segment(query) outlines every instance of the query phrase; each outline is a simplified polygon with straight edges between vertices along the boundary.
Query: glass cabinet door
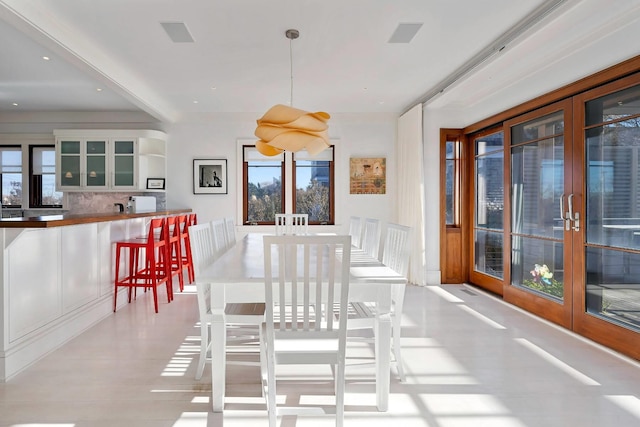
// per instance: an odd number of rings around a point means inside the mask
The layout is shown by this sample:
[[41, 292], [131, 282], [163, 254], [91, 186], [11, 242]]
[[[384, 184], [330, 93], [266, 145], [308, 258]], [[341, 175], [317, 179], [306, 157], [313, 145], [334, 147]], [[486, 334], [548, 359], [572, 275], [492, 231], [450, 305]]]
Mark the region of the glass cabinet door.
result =
[[86, 143], [85, 174], [86, 172], [86, 187], [106, 187], [107, 184], [106, 179], [106, 141], [102, 140], [88, 140]]
[[133, 188], [135, 185], [135, 142], [132, 140], [113, 140], [113, 182], [112, 186], [118, 188]]
[[60, 142], [60, 155], [59, 182], [61, 187], [80, 187], [81, 183], [80, 175], [81, 155], [81, 141], [72, 141], [64, 140]]

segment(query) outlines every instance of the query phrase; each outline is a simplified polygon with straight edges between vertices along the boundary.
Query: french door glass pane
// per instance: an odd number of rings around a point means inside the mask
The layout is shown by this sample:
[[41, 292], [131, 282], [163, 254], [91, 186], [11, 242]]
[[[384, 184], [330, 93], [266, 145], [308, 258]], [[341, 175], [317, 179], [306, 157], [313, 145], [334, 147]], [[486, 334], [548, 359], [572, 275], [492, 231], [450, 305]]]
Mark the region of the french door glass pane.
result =
[[[637, 118], [592, 128], [586, 131], [586, 196], [588, 222], [586, 231], [588, 243], [621, 248], [640, 249], [640, 120]], [[636, 111], [640, 114], [640, 106]]]
[[475, 263], [474, 270], [480, 272], [502, 279], [504, 274], [503, 261], [503, 236], [502, 232], [497, 232], [482, 230], [475, 230]]
[[640, 254], [595, 247], [586, 247], [586, 309], [588, 313], [604, 318], [610, 321], [640, 332]]
[[[587, 102], [585, 106], [585, 113], [586, 117], [585, 124], [587, 127], [601, 123], [623, 119], [630, 116], [637, 116], [640, 112], [640, 86], [633, 86], [633, 87]], [[638, 118], [634, 119], [637, 123]]]
[[563, 243], [555, 241], [513, 235], [512, 241], [511, 279], [512, 285], [521, 286], [558, 300], [563, 300], [563, 278], [564, 274], [563, 251]]
[[511, 152], [512, 210], [512, 232], [514, 233], [561, 239], [563, 234], [562, 221], [559, 216], [560, 212], [560, 197], [563, 192], [564, 184], [564, 152], [563, 136], [513, 147]]
[[475, 140], [475, 156], [483, 155], [488, 153], [502, 150], [504, 145], [504, 138], [502, 132], [499, 132], [492, 134], [481, 137]]
[[503, 168], [503, 151], [499, 151], [491, 154], [476, 158], [476, 205], [475, 226], [493, 230], [503, 230], [503, 224], [504, 195]]
[[564, 132], [564, 111], [558, 111], [524, 123], [511, 127], [511, 146], [525, 142], [541, 139], [547, 139], [556, 135], [562, 135]]
[[474, 243], [474, 270], [502, 280], [504, 274], [503, 257], [504, 199], [504, 135], [502, 131], [482, 136], [474, 139], [475, 162], [474, 166], [475, 184]]

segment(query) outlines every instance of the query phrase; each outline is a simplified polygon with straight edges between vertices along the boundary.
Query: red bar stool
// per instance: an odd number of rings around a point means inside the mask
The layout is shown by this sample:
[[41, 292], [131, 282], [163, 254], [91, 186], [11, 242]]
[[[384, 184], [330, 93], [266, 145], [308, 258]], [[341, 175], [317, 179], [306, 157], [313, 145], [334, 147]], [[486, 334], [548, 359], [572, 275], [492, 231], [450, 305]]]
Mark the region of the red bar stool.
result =
[[181, 227], [178, 216], [167, 217], [167, 248], [168, 254], [167, 258], [168, 262], [167, 270], [169, 275], [169, 280], [172, 291], [172, 299], [173, 297], [173, 278], [177, 276], [179, 283], [179, 289], [181, 293], [184, 289], [184, 278], [182, 256], [182, 252]]
[[[167, 290], [168, 303], [172, 298], [170, 276], [168, 275], [167, 264], [167, 221], [163, 218], [151, 219], [147, 240], [137, 238], [116, 242], [116, 255], [114, 297], [114, 312], [116, 311], [117, 303], [118, 287], [128, 287], [128, 300], [130, 304], [133, 292], [135, 299], [135, 290], [139, 287], [152, 289], [155, 312], [158, 313], [157, 287], [164, 283]], [[128, 273], [120, 279], [120, 272], [121, 254], [123, 250], [128, 250]]]
[[190, 215], [184, 215], [178, 217], [178, 221], [181, 225], [180, 227], [181, 233], [180, 237], [181, 241], [182, 257], [182, 262], [183, 268], [187, 268], [188, 278], [188, 283], [190, 284], [194, 282], [195, 276], [192, 256], [189, 232], [189, 226], [193, 224], [190, 223]]

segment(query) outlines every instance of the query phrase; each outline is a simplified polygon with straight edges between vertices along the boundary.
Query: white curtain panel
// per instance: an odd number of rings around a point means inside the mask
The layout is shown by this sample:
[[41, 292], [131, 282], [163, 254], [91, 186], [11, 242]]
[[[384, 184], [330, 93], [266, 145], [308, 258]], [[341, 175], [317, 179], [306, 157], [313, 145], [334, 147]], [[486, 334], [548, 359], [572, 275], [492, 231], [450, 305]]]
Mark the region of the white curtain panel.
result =
[[423, 151], [423, 143], [422, 104], [418, 104], [398, 119], [397, 152], [397, 162], [396, 169], [398, 173], [396, 208], [396, 216], [399, 224], [412, 227], [412, 247], [408, 278], [409, 283], [426, 286], [425, 271], [424, 212]]

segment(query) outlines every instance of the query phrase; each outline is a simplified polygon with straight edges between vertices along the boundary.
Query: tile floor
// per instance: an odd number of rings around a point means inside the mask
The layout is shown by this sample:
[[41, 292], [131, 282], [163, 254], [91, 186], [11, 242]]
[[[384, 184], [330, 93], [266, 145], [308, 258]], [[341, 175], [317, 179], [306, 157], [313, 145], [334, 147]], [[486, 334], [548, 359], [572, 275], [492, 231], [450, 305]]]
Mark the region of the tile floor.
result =
[[[372, 368], [355, 366], [371, 360], [370, 344], [357, 343], [349, 346], [345, 426], [497, 427], [640, 426], [640, 365], [526, 314], [471, 286], [437, 286], [421, 288], [410, 286], [407, 291], [403, 324], [403, 345], [407, 376], [406, 384], [392, 377], [389, 412], [376, 412]], [[208, 366], [201, 381], [194, 380], [199, 342], [195, 293], [189, 287], [170, 304], [162, 303], [159, 314], [154, 314], [149, 295], [143, 296], [0, 386], [0, 426], [88, 427], [127, 426], [144, 427], [267, 426], [266, 412], [258, 384], [258, 367], [229, 364], [225, 415], [210, 412], [210, 371]], [[280, 387], [281, 399], [294, 406], [297, 402], [332, 403], [329, 372], [314, 371], [310, 387]], [[334, 426], [333, 416], [281, 417], [279, 426]]]

